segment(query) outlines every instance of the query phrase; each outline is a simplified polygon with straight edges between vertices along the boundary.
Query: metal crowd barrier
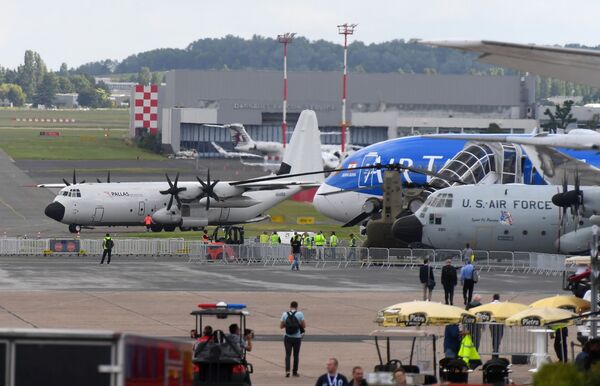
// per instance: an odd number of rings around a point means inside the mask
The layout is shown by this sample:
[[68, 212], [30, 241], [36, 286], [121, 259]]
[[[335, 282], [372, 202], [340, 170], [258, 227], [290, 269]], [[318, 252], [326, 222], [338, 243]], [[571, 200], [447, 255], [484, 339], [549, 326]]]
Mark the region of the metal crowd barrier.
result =
[[[290, 264], [290, 245], [275, 245], [252, 243], [241, 245], [206, 244], [199, 240], [135, 238], [115, 238], [114, 254], [124, 256], [161, 258], [166, 257], [186, 259], [190, 262], [221, 262], [227, 264], [248, 264], [277, 265]], [[462, 265], [461, 250], [391, 248], [333, 247], [312, 247], [302, 247], [301, 263], [313, 264], [318, 267], [341, 267], [357, 266], [369, 269], [388, 269], [392, 268], [413, 269], [422, 263], [427, 258], [436, 269], [442, 268], [447, 259], [451, 259], [454, 265]], [[474, 251], [476, 268], [484, 271], [499, 270], [506, 272], [520, 272], [551, 276], [560, 275], [565, 269], [563, 255], [520, 252], [494, 251]], [[25, 239], [0, 237], [0, 256], [19, 255], [49, 255], [50, 239]], [[102, 253], [102, 239], [80, 239], [80, 251], [86, 255], [97, 255]]]
[[467, 330], [470, 332], [474, 343], [480, 355], [511, 356], [525, 356], [529, 357], [536, 349], [535, 343], [535, 335], [528, 331], [532, 328], [519, 326], [510, 327], [497, 323], [477, 323], [466, 325]]

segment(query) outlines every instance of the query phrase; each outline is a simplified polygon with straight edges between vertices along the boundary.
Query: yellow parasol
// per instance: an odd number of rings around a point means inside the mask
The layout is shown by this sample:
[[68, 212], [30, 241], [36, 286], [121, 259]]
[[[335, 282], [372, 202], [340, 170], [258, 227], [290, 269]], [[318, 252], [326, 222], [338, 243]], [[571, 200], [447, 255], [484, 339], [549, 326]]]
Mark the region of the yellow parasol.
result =
[[481, 322], [504, 322], [508, 318], [522, 311], [526, 310], [528, 306], [519, 303], [505, 302], [497, 302], [495, 303], [489, 303], [470, 309], [469, 311], [475, 314]]
[[[577, 315], [569, 311], [557, 308], [541, 307], [543, 308], [529, 308], [514, 315], [505, 320], [505, 324], [510, 326], [540, 327], [552, 322], [576, 316]], [[572, 324], [572, 321], [564, 324]]]
[[434, 302], [422, 301], [414, 301], [412, 302], [398, 303], [383, 310], [383, 317], [377, 319], [378, 323], [385, 327], [411, 326], [432, 325], [443, 325], [459, 323], [474, 323], [477, 317], [472, 313], [461, 308]]
[[558, 296], [549, 297], [541, 299], [535, 302], [530, 304], [531, 307], [542, 307], [557, 308], [566, 310], [572, 312], [578, 313], [588, 311], [590, 310], [591, 306], [590, 302], [587, 301], [572, 295], [556, 295]]

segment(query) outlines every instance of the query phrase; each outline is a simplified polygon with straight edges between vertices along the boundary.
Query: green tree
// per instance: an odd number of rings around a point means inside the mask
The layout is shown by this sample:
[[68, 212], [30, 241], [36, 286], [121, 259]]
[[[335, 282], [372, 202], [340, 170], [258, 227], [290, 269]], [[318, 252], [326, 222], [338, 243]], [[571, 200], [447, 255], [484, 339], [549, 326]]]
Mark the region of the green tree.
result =
[[68, 77], [64, 76], [59, 76], [58, 79], [58, 92], [63, 93], [71, 93], [75, 92], [75, 89], [72, 83]]
[[563, 363], [560, 362], [545, 364], [538, 372], [534, 374], [533, 381], [533, 386], [585, 386], [586, 384], [583, 374], [571, 363]]
[[138, 73], [137, 80], [138, 83], [144, 85], [149, 85], [151, 81], [151, 73], [149, 68], [147, 67], [142, 67]]
[[89, 86], [89, 87], [82, 89], [78, 91], [78, 105], [85, 107], [96, 107], [98, 103], [98, 96], [94, 87]]
[[22, 89], [19, 85], [15, 84], [8, 83], [0, 84], [0, 100], [9, 99], [7, 100], [13, 104], [13, 106], [19, 107], [17, 106], [23, 106], [26, 100], [26, 96]]
[[569, 124], [576, 122], [571, 112], [574, 102], [571, 100], [566, 100], [561, 107], [558, 103], [555, 107], [555, 112], [553, 113], [548, 107], [543, 114], [549, 117], [549, 121], [541, 125], [542, 127], [552, 133], [556, 133], [558, 129], [566, 129]]
[[51, 72], [47, 72], [43, 77], [41, 81], [37, 87], [37, 92], [35, 96], [34, 100], [36, 104], [41, 104], [47, 106], [52, 105], [55, 96], [59, 88], [59, 83], [58, 78], [55, 74]]
[[59, 71], [59, 75], [63, 76], [64, 77], [68, 76], [68, 68], [67, 64], [63, 62], [60, 67]]
[[153, 72], [151, 78], [150, 84], [160, 85], [161, 84], [163, 80], [163, 76], [161, 73], [157, 72]]
[[37, 87], [42, 81], [47, 71], [46, 66], [38, 52], [27, 50], [24, 55], [24, 61], [23, 65], [19, 66], [17, 70], [18, 74], [18, 79], [17, 83], [21, 86], [28, 97], [36, 96], [37, 91]]
[[85, 75], [79, 74], [70, 78], [70, 81], [73, 86], [74, 90], [79, 93], [92, 87], [94, 85], [93, 84]]

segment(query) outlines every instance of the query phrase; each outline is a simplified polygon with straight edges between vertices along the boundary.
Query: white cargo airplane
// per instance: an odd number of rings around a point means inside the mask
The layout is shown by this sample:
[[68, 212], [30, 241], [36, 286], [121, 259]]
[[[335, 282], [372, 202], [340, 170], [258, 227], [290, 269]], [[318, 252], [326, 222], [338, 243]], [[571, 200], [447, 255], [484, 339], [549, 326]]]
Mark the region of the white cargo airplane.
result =
[[[305, 188], [320, 186], [323, 176], [319, 174], [304, 178], [293, 177], [292, 174], [322, 170], [319, 129], [314, 111], [304, 110], [300, 117], [277, 176], [264, 177], [259, 180], [223, 181], [211, 180], [209, 171], [206, 180], [179, 182], [177, 176], [173, 183], [167, 175], [167, 182], [85, 183], [43, 184], [38, 187], [63, 187], [54, 200], [45, 208], [45, 214], [52, 219], [68, 225], [71, 232], [77, 232], [84, 226], [142, 226], [146, 215], [152, 216], [154, 231], [173, 231], [177, 226], [186, 229], [211, 225], [226, 225], [256, 222], [266, 219], [265, 211]], [[289, 178], [282, 176], [290, 174]]]
[[[282, 143], [271, 141], [254, 141], [247, 132], [242, 124], [238, 123], [224, 125], [208, 125], [206, 126], [222, 127], [230, 129], [232, 141], [234, 145], [235, 152], [228, 152], [220, 148], [213, 144], [218, 151], [228, 157], [248, 157], [248, 154], [253, 151], [260, 153], [265, 159], [264, 163], [268, 169], [278, 164], [278, 161], [282, 159], [285, 149]], [[341, 153], [341, 145], [325, 145], [321, 144], [321, 155], [324, 168], [330, 170], [334, 169], [339, 166], [344, 157]], [[361, 148], [360, 146], [348, 145], [347, 155]], [[320, 133], [323, 135], [328, 133]]]

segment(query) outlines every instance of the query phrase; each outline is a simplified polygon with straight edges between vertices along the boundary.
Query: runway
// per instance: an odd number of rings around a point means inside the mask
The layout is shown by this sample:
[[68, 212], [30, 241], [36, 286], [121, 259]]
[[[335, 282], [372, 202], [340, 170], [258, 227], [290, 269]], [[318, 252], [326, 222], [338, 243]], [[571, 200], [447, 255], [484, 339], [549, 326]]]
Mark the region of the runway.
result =
[[[293, 287], [296, 291], [315, 292], [333, 292], [356, 291], [392, 292], [417, 291], [421, 289], [418, 277], [418, 270], [386, 269], [374, 268], [370, 269], [329, 267], [317, 268], [311, 265], [303, 265], [299, 272], [291, 272], [287, 266], [256, 266], [189, 263], [185, 260], [165, 256], [156, 261], [152, 258], [113, 257], [112, 265], [99, 265], [100, 258], [91, 256], [66, 258], [52, 257], [3, 257], [0, 261], [0, 290], [50, 290], [71, 291], [94, 290], [143, 291], [222, 291], [275, 292], [286, 291]], [[519, 294], [523, 292], [533, 294], [555, 294], [561, 292], [561, 278], [516, 273], [482, 272], [480, 281], [476, 286], [476, 291], [487, 293]], [[442, 292], [439, 282], [435, 291]]]

